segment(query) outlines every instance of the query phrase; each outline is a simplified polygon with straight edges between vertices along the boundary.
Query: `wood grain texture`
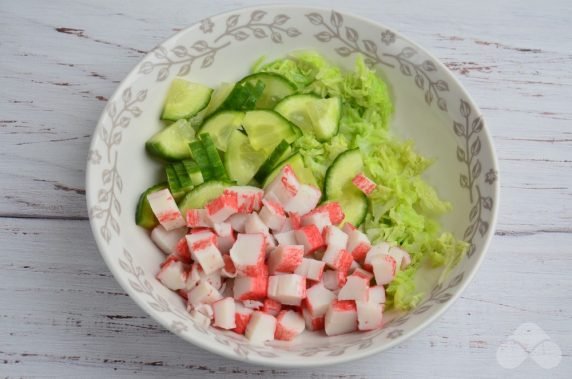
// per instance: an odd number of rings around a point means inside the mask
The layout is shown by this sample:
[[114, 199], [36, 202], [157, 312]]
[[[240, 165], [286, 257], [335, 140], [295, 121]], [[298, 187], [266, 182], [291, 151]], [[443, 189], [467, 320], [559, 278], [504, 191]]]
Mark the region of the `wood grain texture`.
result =
[[[572, 372], [572, 277], [572, 109], [572, 26], [572, 3], [566, 0], [461, 2], [452, 0], [403, 2], [398, 0], [313, 1], [311, 5], [333, 7], [377, 20], [400, 31], [427, 48], [455, 72], [483, 110], [496, 145], [501, 169], [501, 209], [497, 232], [484, 265], [462, 298], [438, 321], [407, 342], [383, 354], [350, 364], [311, 370], [293, 370], [261, 368], [220, 358], [190, 345], [161, 328], [135, 305], [115, 282], [96, 250], [86, 218], [84, 172], [89, 140], [108, 96], [144, 53], [176, 31], [207, 16], [253, 3], [244, 0], [159, 2], [153, 1], [26, 1], [0, 2], [0, 86], [0, 240], [2, 244], [0, 263], [0, 376], [112, 377], [161, 377], [174, 376], [238, 378], [243, 377], [349, 378], [376, 377], [542, 377], [569, 378]], [[530, 360], [515, 370], [504, 369], [496, 362], [497, 347], [523, 322], [536, 322], [563, 350], [561, 365], [547, 372]]]

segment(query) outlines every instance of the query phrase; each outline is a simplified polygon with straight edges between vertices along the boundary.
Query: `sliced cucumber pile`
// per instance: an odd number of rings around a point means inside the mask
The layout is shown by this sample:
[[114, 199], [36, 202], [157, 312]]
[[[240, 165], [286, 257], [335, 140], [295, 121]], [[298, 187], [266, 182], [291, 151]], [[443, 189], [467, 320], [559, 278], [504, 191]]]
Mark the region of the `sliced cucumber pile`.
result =
[[[165, 161], [165, 184], [158, 188], [168, 187], [182, 210], [201, 207], [209, 200], [220, 195], [225, 187], [234, 184], [267, 186], [285, 165], [290, 165], [302, 183], [320, 187], [310, 168], [306, 167], [303, 156], [291, 146], [299, 137], [308, 134], [321, 141], [327, 141], [338, 133], [341, 111], [341, 101], [339, 97], [323, 98], [316, 95], [299, 93], [290, 81], [276, 73], [257, 73], [247, 76], [235, 83], [221, 85], [213, 91], [208, 86], [179, 79], [174, 80], [168, 92], [161, 118], [173, 122], [151, 137], [146, 144], [147, 152]], [[327, 171], [323, 191], [325, 201], [340, 201], [346, 214], [346, 221], [359, 225], [365, 217], [368, 204], [364, 195], [351, 184], [351, 179], [361, 170], [362, 164], [360, 153], [355, 149], [341, 154]], [[136, 218], [137, 223], [147, 228], [157, 225], [147, 204], [139, 202]]]
[[363, 171], [363, 163], [360, 151], [357, 149], [351, 149], [339, 155], [326, 172], [324, 187], [324, 196], [327, 201], [335, 201], [339, 202], [345, 214], [344, 223], [348, 222], [358, 227], [364, 220], [366, 216], [368, 208], [368, 202], [365, 194], [352, 184], [352, 180], [357, 174]]

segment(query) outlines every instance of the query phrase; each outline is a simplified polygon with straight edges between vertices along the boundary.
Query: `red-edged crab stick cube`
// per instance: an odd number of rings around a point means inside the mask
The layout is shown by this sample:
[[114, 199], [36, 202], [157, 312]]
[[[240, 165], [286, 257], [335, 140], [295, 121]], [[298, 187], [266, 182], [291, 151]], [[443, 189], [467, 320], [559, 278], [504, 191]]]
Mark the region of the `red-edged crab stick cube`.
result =
[[305, 321], [303, 317], [297, 312], [290, 310], [282, 310], [277, 317], [277, 321], [275, 333], [275, 339], [280, 340], [284, 340], [288, 341], [292, 340], [297, 336], [303, 332], [305, 328]]
[[275, 300], [268, 298], [266, 298], [263, 303], [262, 311], [271, 315], [276, 316], [280, 313], [282, 307], [281, 303]]
[[263, 205], [259, 213], [259, 217], [266, 226], [274, 231], [280, 230], [283, 226], [287, 219], [286, 213], [280, 203], [266, 199], [262, 200]]
[[359, 230], [355, 229], [348, 233], [348, 238], [347, 249], [352, 255], [356, 261], [363, 262], [367, 254], [371, 248], [371, 244], [368, 238], [364, 233]]
[[200, 280], [198, 285], [193, 288], [188, 294], [188, 300], [189, 304], [195, 307], [199, 304], [211, 304], [223, 298], [217, 289], [206, 280]]
[[369, 280], [357, 275], [351, 275], [347, 277], [345, 285], [343, 286], [338, 294], [338, 300], [354, 300], [367, 301], [369, 294]]
[[279, 246], [281, 245], [283, 246], [296, 245], [297, 243], [294, 230], [289, 230], [291, 231], [286, 231], [278, 233], [275, 233], [274, 236], [277, 241]]
[[247, 308], [239, 302], [235, 302], [235, 323], [236, 327], [232, 330], [239, 334], [244, 334], [245, 331], [250, 319], [253, 312], [252, 309]]
[[311, 212], [301, 217], [301, 225], [303, 226], [314, 225], [318, 228], [321, 233], [323, 233], [326, 227], [332, 225], [329, 214], [326, 210], [319, 212]]
[[336, 295], [331, 291], [326, 288], [323, 283], [320, 282], [307, 289], [306, 294], [306, 298], [304, 299], [303, 306], [312, 316], [324, 316], [330, 304], [336, 299]]
[[281, 273], [293, 273], [302, 262], [304, 251], [304, 247], [300, 245], [292, 245], [288, 246], [279, 246], [271, 252], [268, 262], [269, 274]]
[[324, 328], [325, 315], [319, 316], [312, 316], [310, 312], [305, 308], [302, 309], [302, 314], [305, 321], [306, 329], [312, 331], [323, 330]]
[[233, 288], [233, 292], [235, 300], [263, 300], [267, 297], [268, 279], [268, 270], [266, 266], [262, 265], [259, 270], [258, 274], [255, 276], [238, 276], [234, 279]]
[[221, 276], [222, 276], [226, 278], [235, 278], [237, 275], [237, 271], [231, 258], [229, 254], [223, 254], [224, 267], [221, 270]]
[[305, 254], [308, 255], [321, 248], [325, 246], [325, 243], [322, 234], [316, 225], [307, 225], [309, 226], [304, 226], [295, 231], [295, 235], [297, 243], [304, 246]]
[[188, 209], [186, 216], [186, 223], [187, 227], [192, 228], [207, 227], [211, 227], [211, 222], [208, 216], [206, 209]]
[[186, 224], [185, 220], [181, 214], [177, 205], [171, 193], [167, 188], [159, 191], [154, 192], [147, 195], [147, 199], [154, 214], [161, 225], [168, 231], [179, 228], [184, 227]]
[[214, 321], [213, 325], [222, 329], [232, 329], [236, 328], [236, 323], [235, 318], [236, 308], [234, 299], [230, 297], [226, 297], [213, 303], [212, 306], [214, 314]]
[[387, 254], [393, 257], [396, 261], [397, 266], [397, 270], [401, 269], [405, 269], [411, 262], [411, 258], [409, 254], [403, 249], [399, 247], [395, 246], [392, 246], [389, 250]]
[[385, 289], [383, 285], [378, 285], [369, 288], [368, 299], [369, 302], [380, 304], [384, 304], [386, 300]]
[[382, 255], [388, 255], [389, 250], [391, 246], [387, 243], [386, 242], [382, 242], [372, 246], [372, 247], [368, 252], [364, 260], [363, 268], [366, 270], [373, 272], [373, 269], [371, 263], [374, 258], [374, 257]]
[[395, 258], [389, 255], [379, 255], [374, 257], [371, 263], [375, 277], [376, 285], [385, 285], [390, 283], [394, 278], [397, 272], [397, 266]]
[[352, 183], [360, 190], [365, 194], [368, 195], [372, 193], [375, 190], [376, 186], [375, 182], [374, 182], [369, 178], [362, 173], [358, 173], [352, 180]]
[[236, 213], [238, 214], [234, 214], [228, 218], [227, 222], [230, 223], [233, 230], [239, 233], [244, 233], [245, 231], [245, 224], [249, 217], [249, 214], [241, 213]]
[[344, 219], [345, 215], [339, 203], [335, 201], [330, 201], [332, 202], [327, 202], [314, 209], [311, 213], [320, 213], [326, 211], [330, 217], [330, 221], [332, 225], [337, 225], [341, 223]]
[[265, 342], [274, 340], [274, 336], [276, 328], [277, 321], [275, 317], [269, 314], [259, 311], [255, 311], [250, 318], [249, 322], [246, 328], [245, 335], [250, 341], [252, 343], [257, 344]]
[[187, 274], [183, 263], [179, 261], [172, 259], [168, 258], [164, 265], [161, 268], [159, 272], [156, 277], [160, 282], [168, 288], [175, 291], [181, 289], [185, 288], [187, 278]]
[[210, 274], [224, 267], [224, 261], [221, 253], [216, 246], [214, 237], [208, 236], [205, 238], [189, 244], [189, 238], [193, 235], [187, 235], [187, 242], [190, 248], [191, 254], [195, 261], [199, 263], [202, 269], [206, 274]]
[[227, 219], [232, 215], [238, 212], [238, 198], [236, 192], [225, 192], [220, 196], [208, 203], [205, 208], [206, 208], [209, 219], [214, 223], [219, 223], [223, 222]]
[[184, 237], [187, 232], [187, 228], [182, 228], [174, 229], [169, 231], [165, 229], [162, 225], [158, 225], [151, 231], [150, 238], [157, 246], [161, 250], [166, 254], [171, 254], [176, 252], [176, 247], [180, 239]]
[[355, 301], [335, 301], [330, 304], [325, 316], [325, 331], [328, 336], [331, 336], [343, 334], [355, 331], [357, 328], [357, 313]]
[[301, 263], [294, 272], [295, 273], [302, 276], [305, 276], [307, 280], [317, 281], [321, 281], [323, 274], [325, 266], [324, 262], [309, 258], [303, 258]]
[[309, 212], [316, 207], [322, 195], [320, 190], [313, 186], [305, 184], [301, 184], [295, 196], [288, 202], [284, 205], [284, 209], [289, 212], [293, 212], [299, 214], [305, 214]]
[[261, 202], [264, 195], [264, 191], [259, 188], [251, 186], [232, 186], [225, 189], [224, 193], [235, 193], [237, 197], [238, 205], [238, 213], [251, 213], [260, 210], [262, 204]]
[[237, 239], [235, 243], [230, 250], [230, 256], [234, 264], [239, 275], [250, 276], [256, 276], [260, 274], [259, 269], [264, 263], [266, 247], [265, 246], [266, 243], [264, 234], [256, 233], [258, 234], [238, 234]]
[[383, 308], [382, 304], [357, 300], [356, 305], [358, 324], [358, 329], [362, 331], [366, 331], [371, 330], [378, 329], [382, 327]]
[[306, 278], [296, 274], [284, 274], [282, 275], [270, 276], [268, 280], [268, 287], [267, 296], [271, 299], [275, 300], [285, 305], [290, 305], [299, 306], [304, 298], [306, 297]]
[[300, 187], [300, 183], [293, 170], [290, 165], [286, 165], [274, 179], [265, 189], [265, 198], [272, 200], [277, 200], [284, 207], [293, 199], [294, 199], [298, 192]]

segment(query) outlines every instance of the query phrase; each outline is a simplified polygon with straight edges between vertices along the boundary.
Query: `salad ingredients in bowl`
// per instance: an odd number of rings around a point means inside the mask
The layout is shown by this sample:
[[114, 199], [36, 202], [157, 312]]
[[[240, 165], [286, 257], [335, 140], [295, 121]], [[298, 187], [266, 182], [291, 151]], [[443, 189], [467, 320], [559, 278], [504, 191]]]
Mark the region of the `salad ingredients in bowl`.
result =
[[388, 128], [394, 106], [388, 85], [357, 56], [354, 71], [344, 71], [315, 52], [295, 52], [269, 63], [259, 59], [251, 74], [234, 83], [224, 83], [213, 89], [203, 84], [178, 78], [171, 83], [161, 116], [166, 125], [147, 141], [145, 150], [162, 164], [165, 182], [154, 185], [142, 193], [136, 211], [136, 223], [150, 231], [150, 237], [167, 256], [157, 269], [157, 279], [181, 296], [191, 314], [206, 325], [243, 334], [252, 342], [294, 339], [306, 329], [332, 335], [382, 328], [385, 310], [412, 310], [423, 296], [415, 285], [415, 275], [421, 265], [444, 266], [443, 277], [458, 263], [469, 246], [442, 229], [437, 218], [451, 209], [450, 204], [438, 198], [436, 191], [421, 176], [432, 162], [414, 151], [412, 143], [396, 137]]

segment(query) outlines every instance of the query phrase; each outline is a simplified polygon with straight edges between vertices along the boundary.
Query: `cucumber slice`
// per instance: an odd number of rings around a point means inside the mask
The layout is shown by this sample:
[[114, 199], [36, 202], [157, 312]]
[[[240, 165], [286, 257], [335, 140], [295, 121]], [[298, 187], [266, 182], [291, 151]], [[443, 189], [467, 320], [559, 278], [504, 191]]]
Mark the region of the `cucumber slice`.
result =
[[184, 164], [181, 162], [175, 162], [170, 165], [173, 169], [180, 185], [180, 190], [183, 192], [187, 192], [193, 188], [194, 186], [190, 177], [188, 174]]
[[228, 140], [233, 130], [239, 129], [245, 114], [244, 112], [236, 111], [220, 111], [207, 118], [201, 127], [198, 132], [199, 134], [208, 133], [212, 138], [217, 149], [226, 152], [228, 144]]
[[205, 117], [215, 113], [228, 97], [234, 88], [236, 83], [223, 83], [218, 87], [216, 88], [212, 94], [210, 101], [206, 108], [203, 111]]
[[308, 113], [307, 106], [308, 103], [320, 99], [317, 95], [311, 94], [295, 94], [282, 99], [276, 106], [274, 110], [293, 123], [306, 133], [314, 133], [312, 121]]
[[183, 79], [177, 78], [173, 80], [168, 91], [161, 118], [168, 120], [188, 119], [196, 114], [208, 105], [213, 90], [204, 85], [187, 81]]
[[275, 111], [279, 113], [297, 126], [305, 132], [314, 134], [319, 141], [326, 141], [338, 133], [339, 123], [341, 116], [341, 99], [337, 97], [323, 99], [315, 95], [309, 94], [296, 94], [288, 97], [284, 99], [275, 107]]
[[312, 122], [314, 134], [319, 141], [326, 141], [330, 139], [338, 133], [341, 114], [341, 99], [337, 97], [332, 97], [334, 98], [321, 99], [309, 102], [307, 105], [307, 112]]
[[208, 181], [214, 178], [214, 173], [211, 167], [209, 159], [206, 151], [203, 144], [200, 140], [195, 140], [189, 144], [193, 159], [194, 159], [200, 169], [202, 176], [204, 181]]
[[204, 181], [201, 171], [198, 165], [194, 161], [190, 160], [184, 160], [182, 162], [185, 167], [187, 173], [191, 180], [193, 185], [196, 186], [203, 183]]
[[263, 183], [263, 187], [265, 187], [271, 183], [274, 178], [278, 175], [282, 168], [288, 164], [292, 167], [293, 170], [296, 174], [301, 183], [312, 185], [319, 188], [317, 182], [310, 169], [305, 167], [304, 162], [302, 157], [299, 153], [295, 153], [278, 164], [266, 178]]
[[325, 176], [324, 193], [326, 200], [339, 202], [345, 214], [345, 218], [343, 222], [348, 222], [358, 227], [364, 220], [366, 216], [368, 208], [368, 202], [366, 196], [357, 188], [353, 185], [352, 180], [357, 174], [363, 170], [363, 163], [360, 151], [357, 149], [353, 149], [340, 154], [328, 169]]
[[221, 110], [239, 110], [243, 111], [255, 109], [257, 103], [263, 93], [265, 84], [261, 81], [253, 81], [251, 82], [240, 82], [236, 84], [231, 92], [219, 108]]
[[150, 154], [159, 158], [171, 161], [186, 159], [191, 157], [191, 152], [188, 145], [188, 143], [195, 138], [195, 132], [191, 125], [185, 120], [179, 120], [163, 129], [150, 138], [145, 145], [146, 149]]
[[249, 142], [249, 138], [241, 132], [237, 130], [232, 132], [229, 140], [228, 149], [225, 155], [224, 163], [230, 179], [236, 181], [238, 185], [245, 185], [249, 183], [264, 162], [268, 155], [264, 150], [255, 151]]
[[250, 75], [242, 79], [238, 84], [247, 83], [253, 83], [262, 82], [264, 85], [264, 89], [255, 106], [256, 109], [273, 109], [278, 102], [285, 97], [294, 94], [296, 90], [296, 86], [283, 76], [274, 73], [262, 72]]
[[192, 209], [203, 208], [208, 202], [223, 194], [224, 189], [232, 185], [231, 183], [220, 181], [208, 181], [196, 187], [185, 195], [185, 196], [179, 204], [179, 208], [182, 214], [186, 217], [187, 210]]
[[200, 138], [206, 153], [215, 179], [228, 180], [228, 176], [225, 169], [222, 161], [218, 152], [210, 135], [205, 133], [200, 135]]
[[284, 140], [282, 140], [262, 165], [254, 177], [257, 181], [262, 182], [269, 174], [276, 165], [287, 157], [291, 155], [291, 148], [289, 144]]
[[167, 183], [162, 183], [153, 186], [144, 191], [139, 198], [136, 210], [135, 218], [136, 224], [146, 229], [151, 229], [158, 225], [159, 223], [154, 214], [151, 208], [147, 199], [147, 195], [154, 192], [167, 188]]
[[282, 140], [286, 140], [288, 143], [292, 143], [299, 135], [297, 131], [298, 128], [279, 114], [270, 110], [257, 110], [246, 112], [242, 122], [252, 146], [256, 150], [265, 149], [270, 151], [279, 144]]
[[165, 171], [167, 179], [169, 189], [175, 199], [181, 198], [184, 194], [182, 187], [174, 168], [170, 165], [165, 166]]

